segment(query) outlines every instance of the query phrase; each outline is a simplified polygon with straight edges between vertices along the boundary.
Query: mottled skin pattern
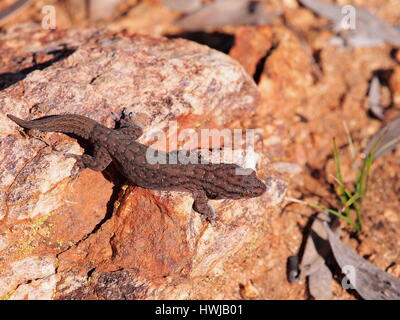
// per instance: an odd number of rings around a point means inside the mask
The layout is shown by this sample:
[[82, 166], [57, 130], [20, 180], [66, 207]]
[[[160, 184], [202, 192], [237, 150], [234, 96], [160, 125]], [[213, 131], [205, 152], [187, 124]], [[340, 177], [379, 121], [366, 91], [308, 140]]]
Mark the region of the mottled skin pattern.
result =
[[[257, 178], [254, 170], [248, 175], [236, 175], [236, 169], [241, 168], [234, 164], [223, 163], [219, 164], [181, 164], [150, 164], [146, 159], [146, 152], [155, 150], [136, 141], [142, 134], [142, 129], [124, 117], [118, 120], [120, 128], [112, 129], [108, 128], [87, 117], [71, 114], [44, 117], [30, 121], [23, 120], [11, 115], [6, 115], [21, 127], [43, 131], [71, 133], [84, 138], [94, 145], [94, 151], [93, 156], [86, 154], [80, 155], [66, 154], [66, 157], [71, 157], [77, 160], [76, 166], [82, 169], [87, 168], [97, 171], [103, 171], [113, 160], [117, 165], [120, 171], [132, 184], [146, 189], [167, 190], [187, 191], [191, 192], [194, 198], [193, 209], [202, 214], [211, 221], [216, 218], [214, 210], [208, 203], [208, 199], [239, 199], [257, 197], [264, 193], [266, 189], [265, 184]], [[168, 157], [173, 153], [165, 153], [161, 151], [155, 151]]]

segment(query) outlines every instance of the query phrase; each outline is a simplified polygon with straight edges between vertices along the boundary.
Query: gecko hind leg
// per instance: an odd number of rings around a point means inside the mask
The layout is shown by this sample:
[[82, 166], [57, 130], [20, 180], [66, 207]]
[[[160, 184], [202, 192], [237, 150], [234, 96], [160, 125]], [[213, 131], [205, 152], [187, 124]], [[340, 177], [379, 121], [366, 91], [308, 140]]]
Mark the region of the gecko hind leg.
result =
[[213, 207], [208, 203], [208, 199], [206, 194], [203, 190], [199, 190], [194, 192], [193, 193], [194, 200], [193, 207], [194, 210], [202, 215], [202, 218], [206, 219], [210, 222], [212, 223], [216, 221], [218, 217]]
[[94, 150], [93, 156], [87, 154], [79, 155], [67, 153], [65, 156], [67, 158], [73, 158], [77, 161], [71, 171], [73, 176], [78, 176], [81, 171], [86, 168], [89, 168], [95, 171], [102, 171], [111, 163], [112, 159], [110, 155], [104, 147], [96, 146]]

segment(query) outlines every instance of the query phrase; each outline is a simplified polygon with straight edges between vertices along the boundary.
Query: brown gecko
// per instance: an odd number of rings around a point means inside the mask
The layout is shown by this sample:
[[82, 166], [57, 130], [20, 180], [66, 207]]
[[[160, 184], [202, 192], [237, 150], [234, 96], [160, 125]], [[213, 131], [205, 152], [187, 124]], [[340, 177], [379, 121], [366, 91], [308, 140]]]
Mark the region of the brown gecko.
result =
[[[103, 171], [113, 160], [120, 171], [129, 181], [133, 185], [148, 189], [186, 191], [191, 192], [194, 198], [193, 209], [202, 214], [210, 221], [216, 220], [216, 215], [213, 209], [208, 203], [208, 199], [239, 199], [256, 197], [262, 195], [266, 190], [266, 185], [258, 179], [254, 170], [250, 169], [244, 169], [235, 164], [223, 163], [190, 163], [184, 164], [180, 162], [176, 151], [168, 152], [159, 151], [135, 141], [143, 134], [142, 128], [129, 120], [131, 114], [127, 116], [123, 114], [120, 119], [114, 119], [119, 123], [119, 127], [115, 129], [110, 129], [91, 119], [80, 115], [71, 114], [54, 115], [28, 121], [20, 119], [12, 115], [6, 115], [21, 127], [29, 129], [36, 129], [40, 131], [60, 132], [74, 134], [88, 141], [94, 145], [94, 151], [93, 156], [86, 154], [80, 155], [68, 154], [64, 156], [76, 159], [75, 167], [80, 169], [89, 168], [96, 171]], [[149, 154], [165, 155], [167, 163], [149, 163], [147, 156]], [[248, 175], [237, 175], [237, 169], [250, 170]], [[173, 157], [178, 159], [177, 163], [172, 165], [169, 160]]]

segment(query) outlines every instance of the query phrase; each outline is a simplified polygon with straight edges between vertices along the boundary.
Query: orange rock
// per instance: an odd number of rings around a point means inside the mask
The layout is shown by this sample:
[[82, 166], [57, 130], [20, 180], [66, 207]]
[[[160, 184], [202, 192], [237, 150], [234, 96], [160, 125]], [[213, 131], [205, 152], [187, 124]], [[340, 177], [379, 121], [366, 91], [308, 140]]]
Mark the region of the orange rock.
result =
[[263, 65], [259, 65], [272, 47], [274, 42], [272, 26], [261, 26], [259, 27], [242, 27], [237, 29], [235, 36], [235, 44], [230, 52], [230, 56], [234, 58], [240, 62], [248, 73], [250, 75], [254, 75], [257, 69], [257, 65], [262, 70]]
[[[276, 206], [283, 199], [286, 189], [286, 181], [268, 167], [268, 159], [261, 156], [260, 177], [264, 179], [269, 190], [261, 197], [249, 200], [210, 201], [221, 218], [219, 224], [212, 226], [205, 222], [192, 210], [193, 198], [189, 193], [152, 191], [131, 187], [121, 187], [122, 179], [112, 165], [102, 173], [85, 170], [77, 179], [71, 179], [70, 173], [74, 160], [64, 158], [65, 153], [82, 153], [75, 139], [59, 133], [48, 133], [40, 136], [50, 147], [40, 140], [22, 136], [14, 124], [4, 115], [10, 113], [26, 118], [67, 112], [86, 115], [108, 126], [113, 126], [110, 111], [118, 112], [125, 107], [133, 112], [145, 132], [139, 142], [168, 149], [153, 133], [165, 132], [171, 140], [177, 135], [168, 131], [173, 120], [180, 129], [235, 128], [253, 114], [260, 97], [256, 85], [239, 63], [222, 53], [186, 40], [134, 36], [128, 37], [97, 30], [53, 31], [34, 30], [16, 27], [0, 37], [1, 61], [10, 64], [0, 71], [13, 70], [15, 77], [2, 77], [0, 103], [3, 108], [0, 113], [0, 140], [2, 147], [0, 190], [0, 249], [3, 257], [0, 261], [0, 283], [4, 284], [2, 298], [42, 298], [121, 299], [191, 297], [211, 297], [212, 287], [222, 298], [237, 291], [237, 283], [233, 281], [235, 289], [229, 292], [215, 285], [226, 263], [239, 252], [246, 254], [249, 242], [262, 246], [265, 240], [259, 227], [271, 211], [267, 206]], [[36, 277], [38, 263], [28, 263], [24, 268], [26, 276], [6, 270], [25, 261], [40, 261], [49, 256], [48, 268], [54, 271]], [[57, 56], [40, 55], [42, 67], [38, 69], [23, 50], [28, 45], [34, 50], [51, 52], [61, 50]], [[208, 286], [192, 288], [191, 281], [210, 281]], [[24, 72], [19, 74], [20, 66], [13, 57], [20, 55]], [[255, 152], [249, 161], [255, 166], [258, 158]], [[262, 143], [257, 142], [257, 151], [261, 154]]]
[[396, 66], [395, 68], [394, 66], [393, 72], [390, 77], [389, 82], [389, 86], [391, 90], [391, 93], [393, 97], [393, 102], [397, 107], [400, 106], [400, 66]]

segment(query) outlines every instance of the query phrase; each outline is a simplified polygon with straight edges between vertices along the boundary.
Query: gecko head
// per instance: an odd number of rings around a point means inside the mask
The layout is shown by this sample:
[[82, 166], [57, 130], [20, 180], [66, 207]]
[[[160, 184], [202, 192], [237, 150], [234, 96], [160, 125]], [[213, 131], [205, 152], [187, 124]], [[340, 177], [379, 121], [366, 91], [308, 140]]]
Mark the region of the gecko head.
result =
[[246, 177], [245, 181], [246, 191], [247, 195], [249, 198], [261, 196], [265, 192], [267, 188], [265, 183], [256, 176], [256, 172], [252, 169], [252, 173]]
[[265, 183], [259, 179], [255, 176], [254, 182], [253, 195], [253, 196], [257, 197], [260, 196], [265, 193], [267, 188]]

